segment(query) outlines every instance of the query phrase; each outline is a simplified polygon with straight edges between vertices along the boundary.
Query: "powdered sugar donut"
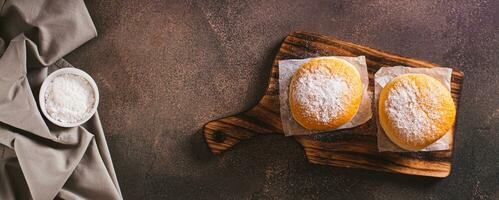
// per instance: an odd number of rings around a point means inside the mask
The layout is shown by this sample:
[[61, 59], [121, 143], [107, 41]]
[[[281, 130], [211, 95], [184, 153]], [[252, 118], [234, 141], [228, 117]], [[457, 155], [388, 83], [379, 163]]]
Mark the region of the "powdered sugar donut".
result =
[[312, 130], [331, 130], [337, 128], [351, 120], [357, 112], [360, 106], [362, 94], [362, 84], [360, 75], [356, 68], [346, 61], [338, 58], [319, 58], [311, 60], [300, 67], [293, 76], [290, 84], [289, 99], [290, 110], [293, 117], [299, 124], [305, 128]]
[[415, 151], [422, 149], [433, 143], [446, 134], [453, 125], [456, 113], [456, 109], [449, 90], [437, 80], [430, 76], [422, 74], [406, 74], [396, 77], [386, 84], [381, 91], [378, 104], [379, 120], [381, 126], [388, 137], [393, 143], [406, 150]]

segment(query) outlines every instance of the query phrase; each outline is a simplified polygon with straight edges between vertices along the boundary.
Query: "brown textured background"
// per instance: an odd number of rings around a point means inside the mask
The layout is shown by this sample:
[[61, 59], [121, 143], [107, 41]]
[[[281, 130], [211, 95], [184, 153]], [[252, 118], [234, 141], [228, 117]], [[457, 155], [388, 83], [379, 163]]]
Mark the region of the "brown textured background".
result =
[[[98, 83], [102, 95], [99, 110], [121, 186], [126, 199], [162, 199], [166, 198], [189, 199], [209, 198], [240, 199], [262, 198], [303, 199], [328, 198], [337, 199], [499, 199], [499, 1], [472, 1], [464, 0], [450, 3], [438, 1], [281, 1], [252, 1], [247, 3], [235, 1], [131, 1], [111, 0], [107, 1], [87, 0], [86, 4], [100, 35], [65, 58], [75, 65], [90, 73]], [[198, 130], [208, 121], [249, 109], [263, 95], [272, 61], [280, 42], [289, 33], [296, 30], [323, 33], [384, 50], [457, 68], [465, 72], [465, 77], [458, 122], [452, 172], [449, 178], [437, 179], [313, 165], [307, 163], [300, 147], [294, 140], [278, 135], [260, 137], [241, 144], [231, 151], [219, 156], [211, 155]]]

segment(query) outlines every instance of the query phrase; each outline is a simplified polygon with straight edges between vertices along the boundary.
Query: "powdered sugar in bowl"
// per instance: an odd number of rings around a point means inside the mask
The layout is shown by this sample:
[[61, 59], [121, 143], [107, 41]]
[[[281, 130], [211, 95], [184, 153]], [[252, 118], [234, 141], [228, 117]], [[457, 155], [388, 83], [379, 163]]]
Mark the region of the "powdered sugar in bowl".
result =
[[88, 121], [96, 112], [99, 100], [99, 94], [97, 86], [94, 80], [88, 74], [81, 70], [74, 68], [64, 68], [55, 71], [48, 76], [44, 81], [40, 89], [39, 100], [41, 111], [48, 120], [57, 125], [63, 127], [76, 127]]

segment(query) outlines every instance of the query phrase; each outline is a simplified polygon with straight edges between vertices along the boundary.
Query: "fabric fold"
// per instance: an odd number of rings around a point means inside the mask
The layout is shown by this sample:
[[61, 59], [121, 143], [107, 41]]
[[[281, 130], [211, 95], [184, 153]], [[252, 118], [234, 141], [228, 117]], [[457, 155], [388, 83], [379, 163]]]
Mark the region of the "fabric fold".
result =
[[68, 1], [60, 0], [40, 0], [36, 1], [28, 0], [11, 0], [5, 2], [1, 12], [2, 19], [0, 24], [1, 36], [4, 40], [9, 41], [23, 33], [29, 38], [28, 42], [30, 55], [28, 59], [28, 68], [48, 66], [91, 39], [97, 36], [97, 32], [86, 7], [83, 1], [79, 0], [72, 0]]
[[57, 127], [44, 119], [37, 104], [39, 86], [47, 76], [47, 67], [73, 67], [61, 58], [98, 34], [83, 1], [51, 0], [30, 1], [26, 0], [0, 1], [2, 5], [0, 13], [0, 144], [10, 148], [15, 153], [0, 157], [0, 199], [103, 199], [122, 199], [121, 193], [99, 118], [97, 114], [81, 127], [67, 128]]
[[10, 42], [10, 44], [0, 59], [0, 121], [14, 127], [30, 132], [47, 139], [52, 139], [50, 132], [38, 110], [38, 108], [34, 97], [31, 91], [27, 77], [26, 60], [26, 53], [25, 38], [22, 34]]

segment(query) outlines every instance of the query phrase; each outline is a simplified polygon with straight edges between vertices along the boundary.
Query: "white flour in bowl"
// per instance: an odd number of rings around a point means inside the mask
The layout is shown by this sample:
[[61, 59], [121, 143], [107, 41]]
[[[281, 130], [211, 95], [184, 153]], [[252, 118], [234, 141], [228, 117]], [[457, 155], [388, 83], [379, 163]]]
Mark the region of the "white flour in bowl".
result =
[[45, 93], [45, 105], [47, 113], [55, 120], [65, 123], [73, 123], [81, 121], [90, 114], [95, 103], [95, 94], [93, 88], [87, 80], [80, 76], [73, 74], [63, 74], [55, 77], [49, 84]]

